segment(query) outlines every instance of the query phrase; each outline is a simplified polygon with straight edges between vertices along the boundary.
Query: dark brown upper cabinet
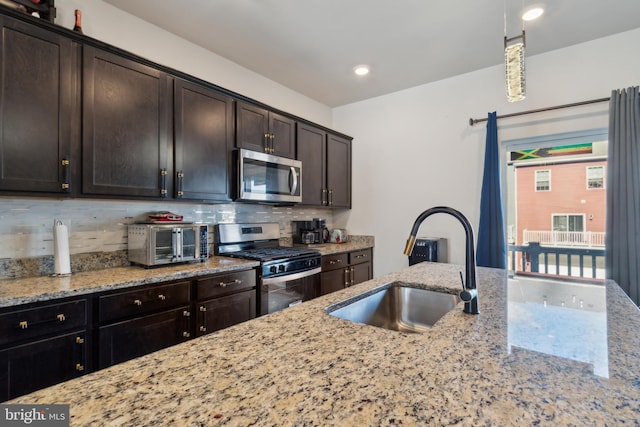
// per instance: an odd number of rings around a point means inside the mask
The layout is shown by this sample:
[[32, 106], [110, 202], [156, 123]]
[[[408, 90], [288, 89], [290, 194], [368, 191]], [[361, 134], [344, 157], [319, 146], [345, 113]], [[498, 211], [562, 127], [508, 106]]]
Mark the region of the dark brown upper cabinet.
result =
[[71, 193], [71, 162], [76, 160], [71, 158], [74, 88], [76, 79], [75, 46], [68, 38], [0, 14], [1, 35], [0, 56], [1, 68], [0, 119], [0, 190], [20, 192]]
[[294, 159], [296, 154], [295, 125], [295, 121], [287, 117], [268, 110], [255, 105], [243, 102], [237, 102], [236, 115], [237, 124], [236, 129], [236, 146], [238, 147]]
[[171, 194], [172, 154], [170, 141], [172, 120], [171, 111], [171, 80], [168, 75], [160, 70], [112, 53], [85, 44], [83, 54], [83, 180], [83, 194], [151, 198], [166, 197]]
[[174, 108], [175, 132], [174, 148], [175, 164], [175, 187], [174, 196], [179, 199], [214, 201], [230, 201], [233, 141], [234, 135], [234, 118], [233, 99], [229, 96], [205, 87], [178, 79], [175, 83]]
[[321, 129], [302, 123], [297, 124], [297, 159], [302, 161], [302, 193], [303, 197], [302, 204], [308, 205], [347, 208], [351, 208], [351, 139], [328, 133]]

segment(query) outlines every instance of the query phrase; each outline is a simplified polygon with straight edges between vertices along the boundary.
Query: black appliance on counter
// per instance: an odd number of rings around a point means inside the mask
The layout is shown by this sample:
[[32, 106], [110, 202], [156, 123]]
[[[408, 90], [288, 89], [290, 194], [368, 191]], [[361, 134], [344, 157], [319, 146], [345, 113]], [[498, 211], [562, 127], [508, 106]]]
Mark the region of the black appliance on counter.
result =
[[299, 221], [292, 221], [292, 235], [293, 243], [297, 245], [314, 245], [323, 244], [329, 240], [329, 232], [326, 226], [326, 220], [319, 218], [314, 218], [313, 220]]
[[318, 251], [306, 248], [295, 247], [283, 247], [279, 245], [280, 232], [278, 223], [245, 223], [241, 224], [215, 224], [214, 251], [216, 255], [260, 261], [261, 265], [258, 271], [258, 302], [257, 313], [262, 315], [274, 312], [300, 303], [315, 298], [318, 294], [320, 284], [321, 256]]
[[443, 238], [427, 238], [419, 237], [415, 239], [415, 244], [411, 255], [408, 257], [410, 266], [424, 261], [435, 262], [441, 262], [445, 263], [448, 261], [447, 250], [447, 239]]

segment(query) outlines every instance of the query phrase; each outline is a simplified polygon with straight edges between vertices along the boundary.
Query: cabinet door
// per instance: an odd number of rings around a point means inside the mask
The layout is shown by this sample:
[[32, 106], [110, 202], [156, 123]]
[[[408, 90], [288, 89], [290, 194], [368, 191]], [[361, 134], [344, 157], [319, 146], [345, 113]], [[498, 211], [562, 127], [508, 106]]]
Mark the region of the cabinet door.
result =
[[256, 303], [257, 293], [255, 289], [245, 291], [203, 302], [197, 304], [197, 313], [198, 318], [196, 335], [199, 336], [232, 326], [239, 323], [252, 319], [256, 317]]
[[269, 115], [268, 110], [258, 107], [254, 105], [242, 102], [236, 102], [236, 147], [261, 152], [266, 152], [269, 129]]
[[326, 184], [326, 154], [325, 150], [326, 138], [326, 133], [319, 129], [305, 124], [297, 123], [297, 159], [302, 161], [302, 204], [320, 206], [326, 206], [327, 202]]
[[0, 351], [0, 401], [11, 399], [79, 376], [84, 373], [87, 359], [86, 355], [85, 332], [80, 331], [10, 348]]
[[272, 154], [293, 159], [295, 159], [296, 141], [296, 134], [295, 121], [287, 117], [271, 112], [269, 115], [269, 126], [271, 137], [271, 142]]
[[327, 186], [329, 193], [329, 206], [334, 207], [351, 208], [351, 142], [350, 140], [329, 134], [327, 138], [326, 158], [327, 170]]
[[171, 183], [166, 174], [171, 177], [170, 163], [171, 149], [168, 142], [171, 121], [170, 80], [165, 73], [132, 60], [85, 45], [83, 55], [83, 193], [87, 194], [157, 198], [167, 195]]
[[185, 306], [180, 308], [134, 319], [99, 328], [99, 359], [98, 363], [100, 369], [174, 345], [189, 339], [191, 327], [189, 306]]
[[232, 170], [231, 157], [233, 146], [233, 99], [219, 92], [177, 79], [175, 86], [175, 139], [174, 144], [175, 166], [175, 198], [221, 201], [230, 201], [230, 174]]
[[351, 266], [351, 285], [353, 285], [364, 282], [368, 280], [372, 279], [372, 262], [365, 262]]
[[5, 16], [0, 16], [2, 31], [0, 47], [0, 77], [2, 87], [0, 93], [0, 190], [60, 193], [69, 192], [70, 177], [71, 135], [72, 89], [76, 73], [72, 61], [72, 42], [64, 37], [20, 22]]
[[333, 292], [344, 289], [349, 285], [350, 275], [350, 271], [348, 267], [321, 273], [320, 291], [320, 295], [324, 295]]

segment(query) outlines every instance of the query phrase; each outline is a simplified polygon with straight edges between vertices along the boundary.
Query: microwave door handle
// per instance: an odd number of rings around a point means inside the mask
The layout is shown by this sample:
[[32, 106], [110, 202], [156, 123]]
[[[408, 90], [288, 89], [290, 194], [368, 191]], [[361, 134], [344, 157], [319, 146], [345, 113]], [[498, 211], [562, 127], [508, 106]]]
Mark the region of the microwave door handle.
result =
[[298, 186], [298, 176], [297, 176], [295, 167], [291, 166], [290, 169], [290, 186], [291, 190], [290, 194], [295, 196]]

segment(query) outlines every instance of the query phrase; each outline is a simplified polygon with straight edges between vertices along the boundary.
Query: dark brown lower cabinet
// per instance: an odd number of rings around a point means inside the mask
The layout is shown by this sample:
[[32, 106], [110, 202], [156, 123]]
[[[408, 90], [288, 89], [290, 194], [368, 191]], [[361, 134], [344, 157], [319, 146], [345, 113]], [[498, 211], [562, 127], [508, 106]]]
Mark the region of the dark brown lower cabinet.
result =
[[98, 365], [100, 369], [174, 345], [190, 339], [191, 319], [189, 306], [184, 306], [176, 309], [132, 319], [99, 328], [99, 348]]
[[13, 347], [0, 351], [0, 401], [5, 401], [82, 375], [85, 371], [87, 356], [85, 330], [80, 330], [67, 334]]
[[322, 267], [320, 293], [322, 295], [346, 288], [373, 278], [372, 255], [372, 248], [343, 253], [322, 256]]
[[246, 291], [218, 298], [197, 304], [197, 314], [198, 318], [196, 335], [199, 336], [229, 327], [256, 317], [256, 289], [250, 291]]
[[255, 318], [257, 310], [256, 270], [245, 270], [247, 271], [233, 272], [216, 275], [196, 280], [195, 285], [197, 299], [196, 308], [196, 336], [200, 336]]

